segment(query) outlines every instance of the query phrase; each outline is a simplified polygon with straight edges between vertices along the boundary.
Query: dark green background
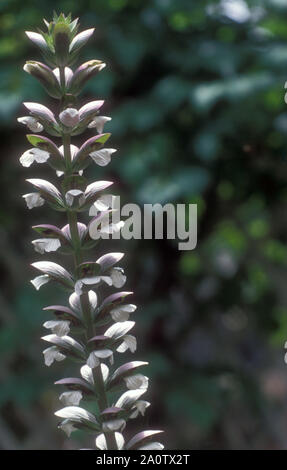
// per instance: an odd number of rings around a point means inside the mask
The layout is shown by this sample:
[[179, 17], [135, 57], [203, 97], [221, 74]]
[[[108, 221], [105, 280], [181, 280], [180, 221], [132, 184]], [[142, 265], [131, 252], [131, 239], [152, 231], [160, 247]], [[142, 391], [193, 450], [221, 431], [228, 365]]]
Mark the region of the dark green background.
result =
[[[66, 362], [47, 368], [43, 365], [41, 336], [45, 333], [40, 325], [47, 319], [41, 308], [65, 299], [51, 287], [44, 287], [38, 294], [27, 282], [35, 275], [29, 264], [39, 258], [30, 245], [33, 235], [30, 225], [38, 223], [65, 223], [62, 217], [45, 208], [28, 211], [20, 195], [30, 191], [24, 179], [35, 175], [50, 178], [51, 172], [36, 165], [27, 170], [21, 167], [17, 158], [28, 148], [24, 128], [17, 124], [16, 117], [23, 115], [22, 101], [39, 101], [55, 110], [55, 104], [22, 68], [26, 59], [40, 59], [38, 52], [24, 35], [24, 30], [36, 30], [44, 17], [50, 19], [54, 8], [80, 17], [82, 28], [97, 27], [94, 38], [82, 54], [82, 61], [93, 58], [105, 60], [107, 68], [87, 86], [81, 100], [106, 98], [104, 111], [114, 119], [105, 129], [112, 131], [111, 146], [119, 149], [110, 167], [90, 171], [90, 177], [115, 180], [115, 192], [122, 195], [122, 201], [143, 204], [149, 202], [198, 203], [198, 245], [194, 251], [180, 253], [175, 242], [163, 240], [122, 242], [116, 246], [126, 252], [127, 289], [135, 291], [138, 346], [134, 359], [151, 361], [147, 373], [152, 380], [148, 396], [152, 404], [145, 417], [130, 424], [128, 434], [148, 427], [166, 430], [164, 441], [168, 449], [274, 449], [287, 448], [287, 371], [284, 361], [284, 343], [287, 338], [287, 218], [286, 214], [287, 200], [287, 114], [284, 99], [284, 84], [287, 77], [287, 4], [284, 0], [254, 1], [233, 3], [232, 12], [225, 1], [159, 0], [98, 0], [64, 1], [0, 0], [0, 49], [1, 217], [0, 372], [0, 448], [74, 448], [90, 445], [92, 439], [76, 433], [69, 442], [57, 428], [53, 412], [60, 407], [53, 382], [75, 369]], [[100, 254], [113, 248], [113, 242], [104, 242]]]

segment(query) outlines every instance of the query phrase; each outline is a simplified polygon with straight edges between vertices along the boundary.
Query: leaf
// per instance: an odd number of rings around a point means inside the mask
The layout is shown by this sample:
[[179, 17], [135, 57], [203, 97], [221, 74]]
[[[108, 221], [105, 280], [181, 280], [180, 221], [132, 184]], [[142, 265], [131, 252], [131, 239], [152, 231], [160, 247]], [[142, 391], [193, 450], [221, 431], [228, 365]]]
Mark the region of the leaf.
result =
[[39, 224], [41, 225], [32, 226], [32, 229], [44, 236], [48, 238], [57, 238], [61, 240], [62, 241], [67, 243], [67, 240], [62, 231], [62, 230], [57, 227], [53, 225], [45, 224]]
[[29, 102], [28, 102], [23, 103], [23, 104], [35, 118], [39, 118], [44, 121], [48, 121], [57, 124], [53, 113], [45, 106], [39, 103]]
[[86, 410], [77, 406], [69, 406], [55, 412], [55, 415], [66, 420], [68, 420], [76, 424], [78, 424], [81, 429], [86, 429], [84, 428], [91, 429], [100, 430], [99, 424], [94, 415]]
[[98, 193], [106, 189], [112, 185], [114, 183], [107, 181], [97, 181], [93, 183], [92, 183], [86, 187], [86, 189], [84, 193], [85, 198], [85, 202], [83, 206], [82, 205], [81, 210], [85, 210], [90, 207], [90, 206], [98, 197]]
[[108, 253], [108, 254], [101, 256], [96, 262], [100, 265], [103, 272], [107, 271], [109, 269], [116, 264], [123, 258], [124, 254], [125, 253]]
[[32, 266], [39, 270], [41, 272], [48, 275], [52, 279], [59, 282], [64, 285], [68, 287], [73, 288], [74, 286], [73, 278], [72, 277], [67, 270], [58, 264], [48, 261], [40, 261], [38, 262], [32, 263]]
[[154, 440], [154, 436], [155, 436], [163, 432], [164, 431], [156, 430], [150, 430], [148, 431], [144, 431], [137, 434], [126, 444], [126, 449], [129, 450], [133, 450], [138, 448], [145, 444]]
[[135, 403], [146, 391], [145, 389], [138, 389], [136, 390], [129, 390], [123, 394], [121, 396], [117, 401], [115, 405], [115, 406], [123, 408], [127, 410], [129, 410]]
[[82, 323], [78, 316], [69, 308], [64, 306], [56, 305], [46, 307], [42, 309], [45, 311], [50, 311], [60, 320], [67, 320], [71, 322], [73, 326], [78, 326], [82, 324]]
[[42, 197], [50, 203], [55, 210], [64, 211], [66, 210], [64, 204], [61, 194], [57, 188], [52, 184], [49, 182], [45, 180], [39, 179], [27, 179], [26, 181], [32, 184], [40, 193]]
[[63, 378], [53, 383], [56, 385], [62, 385], [66, 387], [70, 390], [78, 390], [82, 391], [85, 395], [90, 395], [94, 394], [94, 391], [92, 386], [82, 379], [78, 378]]
[[[111, 135], [110, 133], [103, 133], [105, 134], [100, 134], [89, 139], [81, 146], [74, 159], [73, 160], [73, 168], [76, 172], [84, 168], [83, 167], [84, 161], [89, 154], [101, 148]], [[91, 159], [88, 161], [88, 165], [92, 161]]]
[[83, 262], [85, 263], [81, 263], [78, 267], [79, 278], [81, 279], [82, 278], [95, 276], [99, 274], [100, 270], [100, 265], [96, 262]]
[[58, 348], [61, 353], [74, 359], [82, 361], [85, 360], [86, 355], [83, 346], [72, 338], [67, 336], [60, 337], [54, 334], [50, 334], [40, 338], [54, 345]]
[[25, 137], [27, 137], [28, 141], [35, 147], [48, 152], [51, 156], [47, 162], [55, 169], [60, 171], [65, 169], [65, 163], [64, 159], [57, 146], [48, 138], [43, 136], [29, 134]]
[[107, 385], [107, 388], [110, 389], [117, 387], [121, 382], [123, 378], [130, 376], [137, 372], [138, 368], [148, 365], [148, 362], [137, 361], [133, 361], [124, 364], [114, 371], [114, 372], [110, 378]]
[[109, 337], [115, 340], [116, 340], [127, 334], [130, 330], [134, 327], [135, 323], [134, 321], [127, 321], [123, 322], [119, 322], [114, 324], [104, 332], [105, 336]]
[[83, 31], [75, 36], [70, 44], [69, 48], [69, 52], [72, 53], [78, 52], [82, 46], [83, 47], [86, 44], [92, 35], [93, 35], [95, 28], [91, 28]]
[[97, 313], [96, 316], [95, 321], [97, 325], [103, 325], [109, 322], [110, 318], [109, 314], [112, 309], [123, 302], [127, 296], [133, 294], [133, 292], [118, 292], [109, 296], [105, 299], [104, 300], [99, 308]]

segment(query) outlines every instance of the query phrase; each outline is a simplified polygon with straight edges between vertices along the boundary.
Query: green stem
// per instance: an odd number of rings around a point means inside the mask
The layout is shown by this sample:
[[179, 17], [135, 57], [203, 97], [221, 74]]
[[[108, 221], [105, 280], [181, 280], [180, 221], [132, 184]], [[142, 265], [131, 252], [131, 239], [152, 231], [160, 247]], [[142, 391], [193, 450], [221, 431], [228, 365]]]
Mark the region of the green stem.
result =
[[[82, 263], [81, 242], [78, 230], [77, 211], [67, 211], [68, 223], [69, 223], [71, 239], [74, 250], [75, 273], [77, 276], [78, 266]], [[88, 345], [88, 349], [92, 352], [92, 344], [88, 342], [95, 334], [89, 299], [88, 293], [84, 292], [80, 297], [83, 316], [86, 329], [86, 337]], [[98, 404], [100, 412], [101, 412], [109, 406], [100, 364], [99, 366], [93, 369], [93, 374], [96, 392], [98, 397]], [[70, 144], [71, 138], [69, 134], [64, 134], [62, 137], [64, 152], [64, 157], [66, 164], [66, 169], [65, 176], [71, 173], [71, 157]], [[110, 450], [117, 450], [117, 446], [115, 437], [115, 433], [104, 433], [106, 438], [107, 448]], [[61, 84], [64, 90], [65, 79], [64, 68], [60, 67], [60, 78]]]

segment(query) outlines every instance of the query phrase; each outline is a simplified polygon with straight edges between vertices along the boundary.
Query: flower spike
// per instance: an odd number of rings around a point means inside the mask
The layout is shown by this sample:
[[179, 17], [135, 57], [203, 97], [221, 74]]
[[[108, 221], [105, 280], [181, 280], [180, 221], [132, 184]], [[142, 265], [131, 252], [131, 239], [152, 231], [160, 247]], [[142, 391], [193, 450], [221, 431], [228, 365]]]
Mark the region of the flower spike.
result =
[[[94, 434], [95, 449], [104, 450], [160, 450], [164, 447], [158, 440], [159, 431], [142, 431], [127, 441], [124, 436], [129, 420], [144, 415], [150, 403], [142, 397], [148, 392], [149, 380], [142, 370], [149, 363], [136, 360], [114, 367], [114, 358], [128, 351], [135, 353], [138, 343], [131, 331], [135, 325], [134, 316], [137, 307], [128, 300], [132, 292], [126, 291], [115, 291], [102, 300], [102, 289], [122, 289], [127, 279], [121, 265], [124, 253], [99, 253], [95, 260], [88, 259], [88, 251], [99, 243], [101, 236], [119, 232], [124, 225], [123, 221], [111, 222], [110, 217], [115, 211], [115, 196], [103, 193], [114, 183], [104, 180], [89, 182], [84, 171], [93, 162], [102, 167], [110, 164], [116, 149], [106, 144], [111, 134], [103, 131], [111, 118], [99, 112], [104, 105], [104, 100], [97, 100], [78, 106], [77, 97], [88, 80], [96, 76], [106, 65], [100, 60], [91, 60], [71, 69], [80, 50], [94, 34], [94, 27], [78, 33], [78, 20], [62, 14], [54, 14], [52, 22], [44, 21], [47, 30], [35, 32], [27, 31], [26, 35], [42, 52], [45, 62], [29, 61], [24, 65], [24, 70], [40, 81], [50, 96], [58, 100], [60, 106], [52, 111], [40, 103], [30, 102], [23, 103], [26, 109], [24, 116], [18, 118], [19, 123], [26, 126], [32, 133], [27, 135], [29, 146], [19, 159], [23, 167], [28, 168], [33, 164], [49, 165], [48, 171], [55, 170], [59, 181], [55, 184], [45, 179], [29, 178], [25, 181], [33, 186], [34, 191], [23, 196], [28, 208], [39, 208], [46, 202], [52, 209], [65, 213], [67, 220], [62, 228], [48, 223], [33, 226], [38, 236], [32, 243], [35, 252], [56, 258], [59, 254], [73, 257], [74, 266], [72, 271], [54, 261], [35, 261], [31, 266], [38, 271], [38, 275], [30, 281], [37, 291], [48, 283], [55, 283], [69, 293], [67, 305], [51, 305], [43, 309], [47, 316], [43, 324], [46, 334], [42, 338], [48, 345], [43, 352], [45, 366], [51, 367], [52, 363], [71, 360], [75, 363], [78, 376], [62, 378], [54, 383], [61, 388], [60, 396], [61, 408], [54, 413], [60, 420], [58, 427], [69, 436], [78, 429]], [[83, 142], [79, 148], [72, 144], [71, 137], [92, 129], [96, 134]], [[78, 215], [84, 211], [93, 218], [88, 225], [78, 221]], [[86, 409], [87, 400], [96, 402], [95, 414]], [[41, 132], [61, 138], [61, 143], [55, 143]]]

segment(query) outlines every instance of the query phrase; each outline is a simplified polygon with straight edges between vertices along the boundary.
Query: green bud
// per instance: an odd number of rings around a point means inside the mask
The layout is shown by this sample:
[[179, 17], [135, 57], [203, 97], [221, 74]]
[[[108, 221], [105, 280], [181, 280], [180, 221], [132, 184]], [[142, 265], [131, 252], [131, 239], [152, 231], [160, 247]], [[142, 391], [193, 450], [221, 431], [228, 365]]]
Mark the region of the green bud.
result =
[[54, 28], [53, 33], [54, 44], [55, 52], [55, 61], [58, 66], [63, 66], [67, 65], [69, 56], [70, 36], [70, 30], [68, 24], [64, 23], [57, 23]]
[[60, 98], [62, 94], [61, 91], [58, 80], [57, 79], [51, 68], [40, 62], [34, 61], [27, 61], [23, 68], [26, 72], [32, 75], [39, 80], [46, 90], [50, 96], [56, 98]]

